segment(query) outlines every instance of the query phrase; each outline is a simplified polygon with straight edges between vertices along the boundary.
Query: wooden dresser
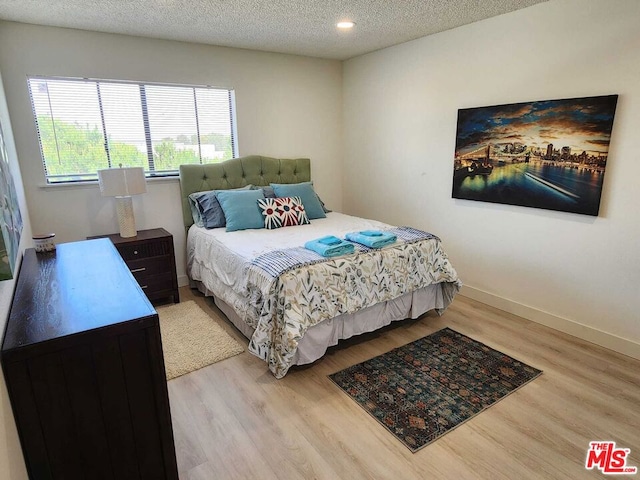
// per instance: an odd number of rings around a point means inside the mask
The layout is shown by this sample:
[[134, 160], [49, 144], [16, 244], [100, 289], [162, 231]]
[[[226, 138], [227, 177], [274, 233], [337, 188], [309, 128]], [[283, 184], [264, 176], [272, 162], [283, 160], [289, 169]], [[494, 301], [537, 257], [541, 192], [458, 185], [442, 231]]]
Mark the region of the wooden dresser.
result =
[[58, 245], [54, 253], [38, 254], [32, 249], [26, 250], [19, 275], [2, 347], [1, 360], [29, 476], [33, 479], [97, 480], [102, 479], [178, 479], [158, 316], [111, 242], [105, 238]]
[[171, 234], [162, 228], [138, 231], [135, 237], [124, 238], [117, 234], [88, 237], [92, 239], [99, 238], [109, 238], [115, 246], [149, 299], [153, 302], [171, 297], [174, 303], [179, 302], [179, 294], [177, 280], [173, 238]]

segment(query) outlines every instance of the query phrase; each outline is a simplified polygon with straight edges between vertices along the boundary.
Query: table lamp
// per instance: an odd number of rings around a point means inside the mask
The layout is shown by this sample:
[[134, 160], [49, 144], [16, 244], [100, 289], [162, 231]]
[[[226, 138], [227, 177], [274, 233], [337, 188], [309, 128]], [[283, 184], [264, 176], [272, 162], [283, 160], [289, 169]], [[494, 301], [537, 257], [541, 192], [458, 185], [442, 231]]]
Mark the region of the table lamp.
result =
[[98, 177], [101, 195], [115, 197], [116, 199], [117, 214], [120, 231], [120, 236], [124, 238], [133, 237], [137, 235], [132, 200], [131, 195], [141, 194], [146, 192], [146, 186], [144, 170], [142, 167], [127, 167], [123, 168], [120, 164], [120, 168], [114, 168], [98, 170]]

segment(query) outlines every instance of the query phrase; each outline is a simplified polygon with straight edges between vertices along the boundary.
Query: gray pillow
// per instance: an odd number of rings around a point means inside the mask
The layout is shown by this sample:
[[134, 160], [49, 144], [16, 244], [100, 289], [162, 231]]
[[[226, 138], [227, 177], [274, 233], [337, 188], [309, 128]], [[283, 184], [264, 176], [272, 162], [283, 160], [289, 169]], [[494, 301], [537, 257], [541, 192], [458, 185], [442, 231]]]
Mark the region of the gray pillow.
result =
[[275, 192], [271, 186], [263, 186], [261, 187], [255, 187], [253, 188], [258, 188], [262, 190], [265, 198], [276, 198]]
[[[193, 219], [195, 224], [208, 229], [226, 227], [226, 219], [224, 213], [216, 196], [216, 193], [224, 190], [211, 190], [209, 191], [195, 192], [189, 195], [188, 199], [191, 209]], [[253, 186], [249, 185], [243, 187], [229, 190], [251, 190]]]
[[[272, 186], [264, 186], [260, 187], [258, 186], [254, 186], [253, 189], [261, 189], [265, 198], [277, 198], [273, 188]], [[328, 209], [322, 200], [316, 192], [316, 195], [321, 205], [324, 212], [325, 213], [330, 213], [331, 211], [332, 210]]]
[[319, 201], [324, 212], [325, 213], [331, 213], [332, 211], [326, 207], [326, 206], [322, 200], [316, 192], [316, 195]]

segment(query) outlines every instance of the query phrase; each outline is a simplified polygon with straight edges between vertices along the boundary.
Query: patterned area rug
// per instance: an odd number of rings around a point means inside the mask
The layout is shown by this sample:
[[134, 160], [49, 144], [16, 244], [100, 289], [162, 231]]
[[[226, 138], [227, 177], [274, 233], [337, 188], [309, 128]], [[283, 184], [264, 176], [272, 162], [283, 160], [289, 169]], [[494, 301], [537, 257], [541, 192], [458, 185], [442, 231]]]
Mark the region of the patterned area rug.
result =
[[413, 452], [417, 451], [476, 415], [543, 373], [542, 372], [455, 331], [445, 328], [416, 341], [329, 376], [333, 381]]

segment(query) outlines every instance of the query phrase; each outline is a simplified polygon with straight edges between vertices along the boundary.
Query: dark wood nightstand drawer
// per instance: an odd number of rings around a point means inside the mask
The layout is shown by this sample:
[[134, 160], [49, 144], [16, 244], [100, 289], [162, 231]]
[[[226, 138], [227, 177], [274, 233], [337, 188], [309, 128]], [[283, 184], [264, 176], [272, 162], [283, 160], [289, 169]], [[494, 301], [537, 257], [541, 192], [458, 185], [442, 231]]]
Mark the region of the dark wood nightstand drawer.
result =
[[151, 275], [155, 275], [163, 273], [171, 273], [172, 267], [171, 262], [172, 258], [167, 256], [163, 257], [156, 257], [131, 261], [126, 261], [126, 264], [137, 279], [143, 278]]
[[158, 275], [147, 275], [140, 278], [136, 277], [136, 273], [134, 276], [138, 282], [145, 293], [153, 292], [161, 290], [172, 290], [172, 276], [170, 272], [167, 273]]
[[116, 247], [125, 261], [129, 261], [144, 258], [160, 256], [168, 256], [171, 252], [169, 243], [165, 241], [157, 241], [155, 242], [143, 243], [132, 245], [116, 245]]

